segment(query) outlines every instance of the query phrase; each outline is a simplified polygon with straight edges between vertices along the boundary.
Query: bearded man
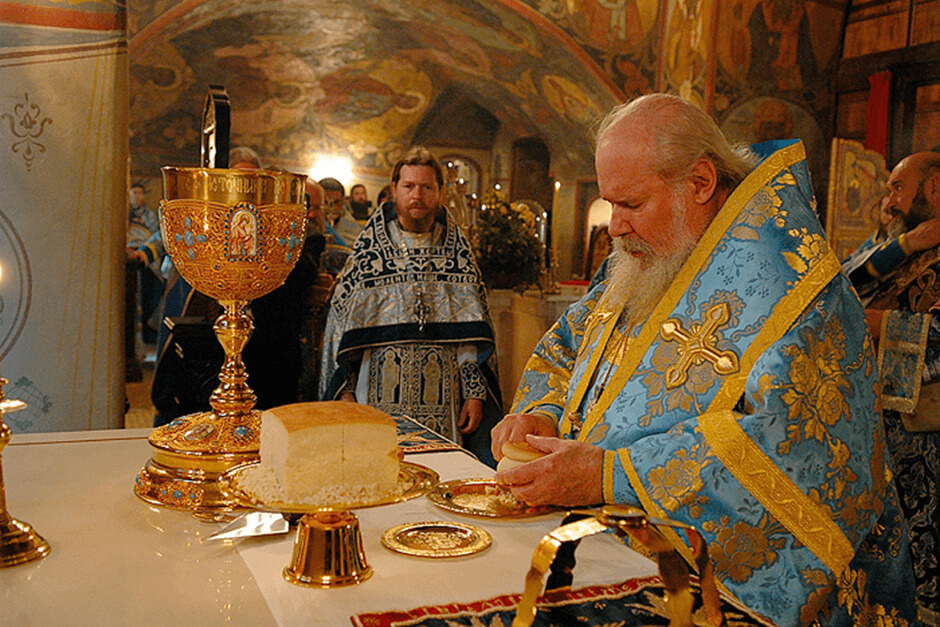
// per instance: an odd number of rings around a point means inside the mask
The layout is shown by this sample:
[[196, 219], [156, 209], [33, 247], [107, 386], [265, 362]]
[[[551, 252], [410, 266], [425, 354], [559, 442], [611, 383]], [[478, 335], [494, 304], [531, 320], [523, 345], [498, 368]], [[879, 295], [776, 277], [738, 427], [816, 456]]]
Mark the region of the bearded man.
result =
[[[940, 332], [940, 319], [934, 310], [940, 297], [940, 153], [917, 153], [900, 161], [889, 176], [883, 208], [901, 228], [901, 234], [879, 247], [865, 264], [849, 275], [863, 297], [871, 334], [877, 341], [882, 403], [888, 446], [904, 513], [909, 526], [920, 619], [929, 624], [940, 625], [940, 498]], [[861, 271], [880, 267], [887, 269], [879, 273]]]
[[[678, 97], [655, 93], [616, 108], [600, 126], [595, 159], [599, 189], [613, 207], [609, 229], [616, 249], [600, 280], [545, 334], [526, 367], [510, 414], [493, 429], [493, 453], [499, 458], [503, 442], [524, 439], [547, 455], [496, 476], [528, 503], [578, 506], [613, 502], [641, 507], [650, 517], [669, 518], [694, 525], [706, 536], [716, 576], [728, 592], [777, 624], [856, 624], [878, 616], [902, 623], [915, 617], [907, 538], [885, 452], [884, 432], [876, 403], [875, 357], [861, 306], [824, 237], [817, 218], [802, 143], [786, 141], [754, 168], [753, 159], [731, 148], [711, 118]], [[690, 546], [671, 529], [662, 532], [693, 565]]]
[[[885, 289], [892, 283], [895, 271], [912, 256], [940, 245], [940, 217], [933, 217], [921, 189], [921, 194], [911, 198], [910, 209], [906, 214], [899, 206], [896, 194], [888, 192], [881, 202], [879, 213], [879, 228], [841, 263], [843, 270], [856, 288], [863, 303], [867, 305], [878, 291]], [[923, 153], [919, 157], [915, 154], [897, 165], [895, 175], [901, 172], [920, 158], [929, 157], [931, 153]]]
[[375, 211], [357, 239], [351, 256], [339, 278], [330, 306], [324, 338], [320, 398], [361, 402], [397, 416], [409, 416], [462, 445], [488, 464], [495, 465], [490, 452], [489, 430], [501, 416], [495, 361], [495, 345], [481, 276], [468, 241], [441, 209], [443, 168], [428, 150], [416, 146], [397, 162], [392, 172], [393, 201], [385, 203]]

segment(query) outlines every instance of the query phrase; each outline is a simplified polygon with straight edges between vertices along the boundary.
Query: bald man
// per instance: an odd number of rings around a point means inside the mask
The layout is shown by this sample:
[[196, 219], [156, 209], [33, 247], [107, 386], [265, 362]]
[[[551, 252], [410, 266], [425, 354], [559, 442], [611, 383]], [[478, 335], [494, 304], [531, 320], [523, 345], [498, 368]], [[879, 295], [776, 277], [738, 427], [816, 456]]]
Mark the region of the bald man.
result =
[[940, 462], [940, 317], [931, 311], [940, 299], [940, 153], [924, 152], [904, 158], [892, 171], [887, 182], [887, 193], [882, 210], [903, 232], [893, 240], [889, 240], [874, 254], [886, 257], [896, 248], [894, 268], [882, 275], [873, 271], [879, 266], [875, 257], [849, 275], [866, 300], [866, 315], [871, 333], [879, 344], [879, 365], [883, 412], [889, 450], [903, 509], [910, 531], [920, 618], [930, 624], [940, 624], [940, 511], [938, 505]]

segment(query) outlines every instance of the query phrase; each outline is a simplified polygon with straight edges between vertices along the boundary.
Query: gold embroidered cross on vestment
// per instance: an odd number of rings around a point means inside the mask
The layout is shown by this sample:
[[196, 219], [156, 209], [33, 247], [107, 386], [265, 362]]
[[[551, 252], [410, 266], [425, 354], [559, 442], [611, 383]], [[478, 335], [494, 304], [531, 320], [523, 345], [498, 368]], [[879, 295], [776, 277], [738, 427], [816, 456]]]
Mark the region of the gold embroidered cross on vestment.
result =
[[715, 333], [718, 328], [727, 323], [730, 318], [730, 311], [727, 303], [718, 303], [708, 309], [702, 322], [692, 324], [690, 332], [685, 331], [679, 320], [671, 318], [661, 323], [660, 335], [665, 341], [678, 341], [680, 357], [677, 363], [666, 370], [665, 377], [667, 390], [684, 384], [688, 378], [688, 372], [692, 365], [698, 365], [708, 360], [718, 374], [727, 375], [738, 371], [739, 364], [737, 355], [731, 350], [719, 351], [716, 347], [719, 338]]

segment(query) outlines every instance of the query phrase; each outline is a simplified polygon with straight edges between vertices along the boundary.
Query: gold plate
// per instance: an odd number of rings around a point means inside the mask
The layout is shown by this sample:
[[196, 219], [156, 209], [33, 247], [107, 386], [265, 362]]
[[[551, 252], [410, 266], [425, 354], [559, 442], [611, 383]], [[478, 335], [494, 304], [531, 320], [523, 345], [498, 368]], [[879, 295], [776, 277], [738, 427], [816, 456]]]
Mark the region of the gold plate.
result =
[[482, 528], [467, 524], [440, 521], [432, 522], [428, 521], [398, 525], [384, 532], [381, 542], [387, 548], [396, 552], [419, 557], [444, 558], [467, 556], [483, 551], [492, 544], [492, 536]]
[[437, 484], [428, 492], [427, 497], [434, 504], [444, 509], [457, 513], [481, 517], [500, 518], [522, 518], [543, 515], [561, 509], [550, 506], [530, 506], [512, 496], [508, 490], [491, 479], [476, 478], [455, 480]]
[[401, 462], [398, 480], [400, 493], [368, 501], [337, 502], [324, 504], [320, 506], [308, 504], [277, 501], [264, 501], [256, 495], [248, 492], [239, 485], [239, 477], [259, 466], [260, 462], [255, 461], [232, 468], [220, 478], [221, 491], [233, 502], [234, 506], [252, 509], [285, 513], [309, 513], [321, 511], [340, 511], [370, 507], [401, 502], [423, 495], [439, 481], [438, 472], [424, 466], [410, 462]]

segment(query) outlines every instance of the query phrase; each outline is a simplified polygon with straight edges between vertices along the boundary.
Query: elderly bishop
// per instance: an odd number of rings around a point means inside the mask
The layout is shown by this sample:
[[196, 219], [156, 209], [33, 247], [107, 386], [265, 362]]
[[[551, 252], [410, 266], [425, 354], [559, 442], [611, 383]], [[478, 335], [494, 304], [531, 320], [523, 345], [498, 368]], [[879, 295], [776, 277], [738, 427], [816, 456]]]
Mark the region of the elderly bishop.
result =
[[[571, 306], [537, 346], [519, 385], [513, 409], [493, 430], [493, 453], [499, 458], [503, 442], [525, 440], [548, 455], [496, 476], [526, 502], [578, 506], [607, 502], [636, 505], [652, 516], [694, 524], [707, 538], [716, 576], [727, 591], [777, 624], [905, 624], [916, 617], [908, 540], [886, 454], [884, 430], [878, 405], [875, 356], [861, 305], [817, 221], [803, 146], [798, 141], [758, 146], [762, 155], [731, 149], [712, 119], [681, 98], [654, 93], [615, 109], [600, 126], [595, 157], [599, 189], [612, 206], [610, 229], [616, 249], [583, 299]], [[682, 536], [663, 531], [691, 563], [691, 550]]]

